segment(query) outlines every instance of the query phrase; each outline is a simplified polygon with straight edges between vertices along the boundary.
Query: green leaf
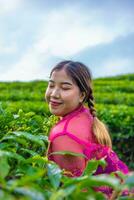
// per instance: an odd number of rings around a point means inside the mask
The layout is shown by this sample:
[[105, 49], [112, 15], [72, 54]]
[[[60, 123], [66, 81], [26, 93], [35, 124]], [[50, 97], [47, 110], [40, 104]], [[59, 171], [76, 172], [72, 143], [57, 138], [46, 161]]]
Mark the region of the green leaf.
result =
[[73, 152], [69, 151], [59, 151], [57, 152], [53, 152], [48, 155], [68, 155], [75, 156], [82, 157], [86, 158], [87, 157], [83, 154]]
[[20, 132], [22, 131], [18, 132], [20, 131], [17, 131], [13, 132], [16, 136], [21, 137], [27, 138], [26, 139], [31, 141], [41, 146], [44, 146], [44, 142], [43, 142], [41, 138], [40, 140], [40, 136], [34, 135], [27, 132]]
[[126, 196], [123, 197], [124, 196], [120, 197], [116, 200], [133, 200], [134, 198], [134, 197], [130, 197]]
[[133, 188], [134, 186], [134, 175], [130, 175], [132, 176], [128, 176], [125, 181], [125, 185], [126, 184], [130, 187], [128, 188]]
[[36, 169], [29, 166], [30, 167], [26, 166], [25, 166], [27, 169], [26, 168], [25, 173], [28, 173], [19, 179], [13, 180], [12, 180], [10, 184], [10, 189], [12, 190], [16, 188], [18, 186], [32, 185], [34, 182], [37, 184], [37, 180], [38, 180], [44, 176], [45, 170], [41, 169], [37, 169], [36, 167]]
[[2, 190], [0, 190], [0, 200], [15, 200], [14, 196], [10, 194], [6, 191]]
[[45, 195], [44, 197], [43, 193], [39, 192], [39, 191], [34, 189], [34, 188], [19, 187], [16, 187], [14, 190], [15, 193], [23, 195], [27, 197], [27, 196], [30, 197], [31, 200], [45, 200]]
[[30, 154], [32, 156], [34, 156], [38, 154], [34, 151], [29, 149], [24, 148], [20, 148], [19, 151], [22, 151], [24, 154], [24, 152]]
[[66, 187], [70, 185], [78, 184], [82, 182], [83, 182], [88, 179], [88, 176], [86, 175], [84, 176], [77, 177], [75, 178], [71, 178], [63, 176], [61, 182], [62, 180], [63, 186], [64, 187]]
[[53, 186], [54, 189], [57, 189], [59, 187], [62, 175], [61, 172], [63, 171], [58, 167], [59, 166], [54, 163], [50, 164], [50, 162], [47, 166], [48, 172], [48, 176], [52, 186]]
[[89, 161], [87, 165], [85, 170], [84, 171], [83, 175], [90, 175], [96, 172], [97, 169], [100, 164], [103, 168], [104, 167], [106, 166], [106, 163], [104, 159], [96, 160], [93, 159]]
[[41, 156], [38, 154], [34, 156], [30, 158], [29, 158], [24, 162], [27, 163], [31, 163], [35, 165], [38, 165], [40, 167], [44, 167], [45, 164], [48, 163], [48, 158], [44, 156]]
[[3, 156], [0, 156], [0, 177], [4, 179], [8, 174], [10, 169], [10, 167], [8, 163], [7, 157]]
[[89, 186], [92, 187], [107, 186], [111, 187], [116, 190], [120, 190], [122, 187], [120, 184], [120, 183], [119, 179], [111, 177], [110, 175], [104, 174], [100, 174], [102, 175], [90, 176], [86, 179], [86, 180], [81, 183], [81, 187], [83, 187], [81, 188]]
[[26, 144], [26, 140], [22, 138], [19, 138], [13, 135], [7, 135], [0, 140], [1, 142], [5, 140], [7, 140], [13, 142], [17, 142], [25, 146], [28, 146]]
[[19, 161], [23, 161], [24, 163], [25, 159], [23, 157], [16, 153], [12, 152], [4, 151], [5, 150], [0, 150], [0, 156], [7, 156], [7, 157], [15, 159]]
[[70, 186], [65, 189], [59, 189], [58, 191], [54, 192], [50, 198], [50, 200], [63, 200], [63, 199], [71, 194], [72, 194], [72, 192], [77, 188], [75, 187], [77, 186], [74, 185]]
[[63, 189], [61, 189], [53, 193], [49, 200], [63, 200], [64, 196], [65, 198], [65, 193]]

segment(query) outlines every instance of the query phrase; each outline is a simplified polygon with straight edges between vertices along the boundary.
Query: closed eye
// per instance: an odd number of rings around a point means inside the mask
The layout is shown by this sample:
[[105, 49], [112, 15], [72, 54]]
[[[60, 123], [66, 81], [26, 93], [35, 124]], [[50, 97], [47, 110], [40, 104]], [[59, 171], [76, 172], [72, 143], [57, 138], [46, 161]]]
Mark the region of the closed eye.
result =
[[50, 84], [47, 86], [50, 88], [54, 88], [54, 85]]
[[64, 90], [68, 90], [72, 88], [70, 88], [61, 88]]

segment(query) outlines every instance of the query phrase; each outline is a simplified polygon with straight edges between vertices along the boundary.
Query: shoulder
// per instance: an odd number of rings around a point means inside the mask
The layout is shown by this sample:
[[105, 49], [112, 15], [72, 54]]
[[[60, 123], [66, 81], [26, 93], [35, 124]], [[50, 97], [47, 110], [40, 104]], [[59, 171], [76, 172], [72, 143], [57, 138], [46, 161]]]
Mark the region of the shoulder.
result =
[[87, 141], [92, 141], [93, 137], [92, 128], [93, 121], [93, 117], [92, 116], [87, 108], [85, 108], [84, 112], [79, 113], [70, 120], [68, 125], [67, 130], [68, 131], [78, 137]]
[[81, 125], [82, 127], [82, 124], [87, 125], [87, 128], [91, 127], [89, 126], [92, 125], [93, 121], [93, 118], [88, 109], [86, 108], [83, 112], [79, 113], [70, 120], [69, 124], [77, 123], [76, 124], [76, 126]]
[[56, 124], [51, 128], [49, 136], [49, 140], [51, 141], [52, 140], [59, 135], [64, 134], [63, 130], [64, 130], [65, 125], [66, 121], [61, 121], [63, 122], [60, 122]]

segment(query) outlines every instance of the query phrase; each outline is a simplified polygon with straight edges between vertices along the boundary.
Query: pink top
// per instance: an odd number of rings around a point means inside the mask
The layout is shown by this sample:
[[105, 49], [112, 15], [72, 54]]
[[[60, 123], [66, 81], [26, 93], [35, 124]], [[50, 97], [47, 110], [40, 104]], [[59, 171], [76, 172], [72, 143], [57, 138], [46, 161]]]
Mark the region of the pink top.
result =
[[[68, 114], [64, 117], [51, 129], [49, 138], [50, 142], [50, 145], [48, 149], [48, 159], [53, 161], [57, 163], [60, 167], [62, 169], [69, 171], [74, 175], [71, 176], [78, 176], [82, 175], [88, 161], [89, 160], [93, 158], [100, 159], [104, 157], [107, 163], [107, 165], [104, 170], [100, 165], [98, 168], [95, 174], [106, 173], [108, 173], [119, 170], [126, 174], [128, 173], [128, 169], [126, 165], [120, 160], [119, 159], [115, 152], [112, 151], [109, 147], [100, 145], [96, 143], [94, 135], [92, 131], [93, 117], [88, 109], [83, 106], [80, 106], [80, 107], [76, 109], [72, 112]], [[77, 157], [66, 155], [51, 155], [52, 152], [57, 152], [59, 151], [70, 151], [76, 153], [80, 153], [85, 155], [85, 159], [84, 157]]]

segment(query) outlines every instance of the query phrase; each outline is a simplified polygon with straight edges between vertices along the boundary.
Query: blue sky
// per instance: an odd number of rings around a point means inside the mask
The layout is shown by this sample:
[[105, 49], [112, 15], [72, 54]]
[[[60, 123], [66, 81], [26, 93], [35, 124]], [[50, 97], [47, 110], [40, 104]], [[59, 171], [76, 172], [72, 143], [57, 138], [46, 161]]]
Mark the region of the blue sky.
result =
[[14, 0], [0, 0], [0, 77], [0, 81], [9, 81], [18, 80], [25, 81], [41, 79], [48, 79], [50, 71], [54, 65], [61, 60], [70, 59], [79, 61], [85, 63], [91, 70], [93, 78], [107, 76], [129, 73], [134, 73], [134, 1], [132, 0], [84, 0]]

